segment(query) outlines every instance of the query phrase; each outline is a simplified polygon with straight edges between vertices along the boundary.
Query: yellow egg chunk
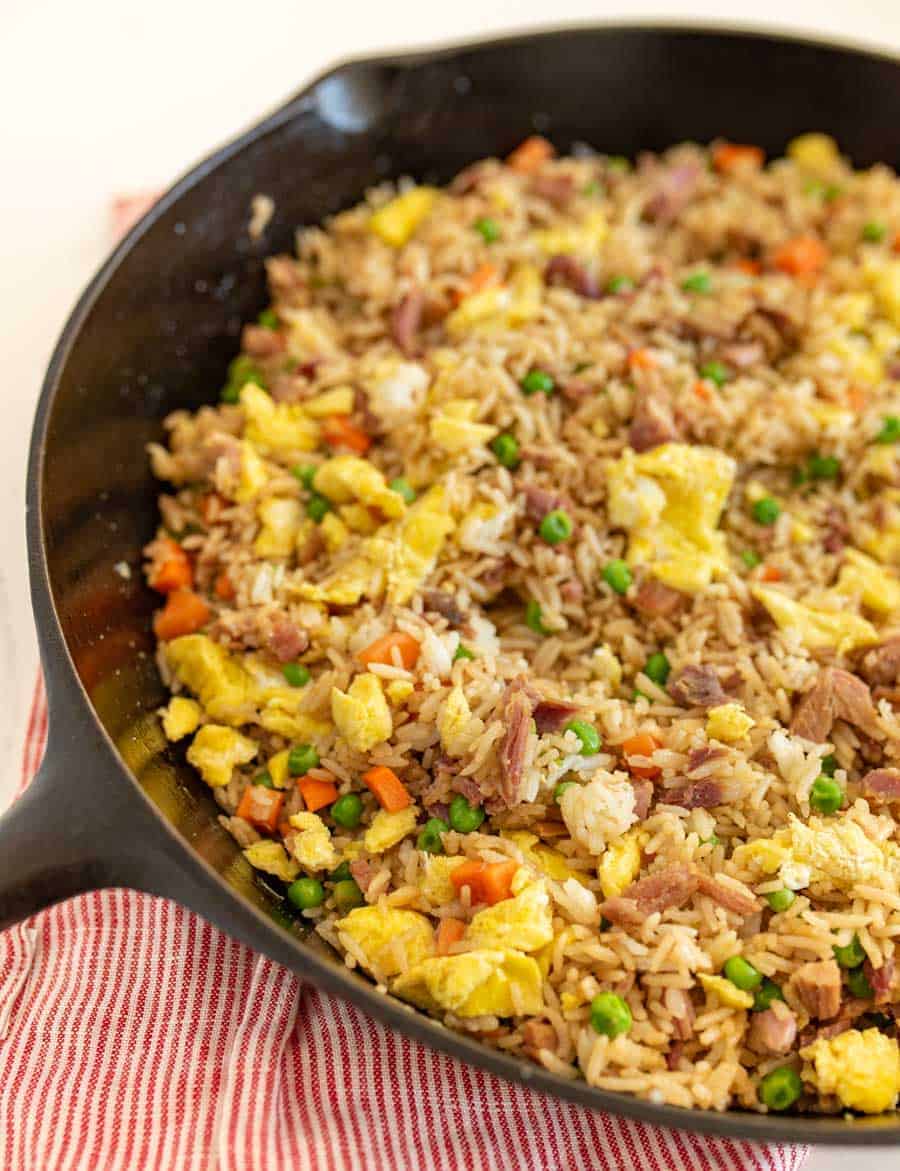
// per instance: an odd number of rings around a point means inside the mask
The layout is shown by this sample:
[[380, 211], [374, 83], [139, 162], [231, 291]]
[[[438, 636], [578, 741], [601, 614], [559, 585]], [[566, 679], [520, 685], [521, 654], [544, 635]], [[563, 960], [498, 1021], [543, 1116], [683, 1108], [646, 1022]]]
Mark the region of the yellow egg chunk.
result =
[[266, 391], [254, 384], [247, 384], [240, 393], [240, 402], [246, 417], [245, 438], [263, 453], [303, 452], [315, 450], [319, 439], [319, 425], [309, 418], [299, 404], [287, 403], [276, 403]]
[[716, 449], [677, 443], [668, 443], [638, 455], [629, 448], [607, 468], [609, 495], [608, 508], [610, 523], [629, 532], [628, 561], [634, 565], [644, 565], [654, 577], [675, 589], [693, 593], [708, 586], [714, 577], [728, 573], [728, 556], [725, 535], [716, 529], [736, 472], [735, 460]]
[[313, 813], [303, 811], [290, 816], [289, 821], [291, 826], [300, 832], [293, 836], [291, 850], [296, 859], [307, 871], [332, 870], [338, 863], [338, 857], [331, 840], [330, 832], [320, 817]]
[[365, 966], [377, 979], [385, 980], [395, 976], [406, 967], [414, 967], [432, 955], [434, 948], [432, 924], [425, 916], [417, 912], [375, 905], [353, 909], [336, 923], [337, 930], [355, 944]]
[[302, 713], [297, 713], [277, 705], [272, 700], [272, 705], [259, 713], [258, 723], [267, 730], [296, 742], [316, 744], [331, 731], [331, 724]]
[[359, 752], [367, 752], [376, 745], [388, 739], [393, 731], [393, 722], [389, 706], [384, 695], [381, 680], [371, 673], [356, 675], [346, 693], [333, 686], [331, 693], [331, 707], [334, 723], [339, 733], [351, 748]]
[[788, 158], [805, 170], [827, 176], [840, 162], [840, 156], [836, 142], [831, 136], [817, 132], [809, 132], [794, 138], [788, 145], [786, 153]]
[[254, 542], [254, 551], [257, 556], [264, 558], [285, 558], [290, 556], [294, 550], [303, 514], [300, 502], [293, 498], [268, 497], [258, 504], [256, 513], [262, 527]]
[[289, 856], [285, 848], [281, 843], [270, 840], [263, 840], [252, 844], [242, 852], [252, 866], [264, 872], [272, 875], [287, 883], [294, 881], [300, 873], [300, 868], [297, 862]]
[[836, 592], [859, 596], [865, 606], [882, 614], [888, 614], [900, 607], [900, 581], [875, 560], [856, 550], [848, 547], [844, 552], [844, 563], [835, 586]]
[[836, 1096], [843, 1107], [870, 1114], [876, 1114], [893, 1108], [900, 1090], [900, 1048], [896, 1039], [886, 1036], [875, 1027], [862, 1031], [851, 1029], [829, 1039], [821, 1038], [799, 1052], [812, 1066], [811, 1078], [820, 1094]]
[[286, 749], [270, 757], [268, 761], [266, 767], [275, 787], [279, 789], [287, 789], [293, 780], [289, 772], [289, 763], [290, 750]]
[[230, 783], [234, 769], [254, 759], [258, 750], [257, 744], [232, 728], [214, 724], [207, 724], [200, 728], [187, 752], [187, 759], [200, 773], [204, 781], [211, 787], [221, 787]]
[[549, 846], [542, 845], [537, 835], [528, 831], [502, 831], [501, 836], [512, 842], [520, 849], [526, 860], [538, 870], [555, 881], [560, 882], [573, 878], [582, 883], [586, 881], [585, 875], [573, 869], [569, 866], [565, 855]]
[[333, 387], [310, 399], [304, 401], [303, 406], [307, 415], [315, 419], [337, 415], [348, 415], [353, 412], [355, 401], [355, 392], [351, 386]]
[[461, 856], [429, 855], [424, 860], [418, 884], [423, 896], [435, 907], [455, 901], [457, 897], [456, 890], [450, 879], [451, 872], [464, 862], [465, 858]]
[[604, 897], [611, 898], [620, 895], [634, 880], [639, 872], [641, 863], [640, 831], [629, 831], [620, 838], [611, 842], [601, 857], [598, 867], [598, 875]]
[[430, 213], [439, 193], [435, 188], [423, 186], [413, 188], [394, 198], [371, 215], [369, 222], [370, 229], [386, 243], [398, 249], [407, 243], [420, 225]]
[[589, 213], [581, 223], [534, 232], [532, 238], [539, 248], [548, 256], [559, 254], [577, 254], [588, 258], [597, 253], [609, 235], [609, 225], [605, 213], [598, 208]]
[[698, 978], [706, 992], [714, 994], [721, 1004], [727, 1007], [735, 1009], [749, 1009], [753, 1006], [754, 998], [751, 993], [740, 989], [727, 978], [698, 972]]
[[476, 913], [473, 917], [466, 932], [466, 940], [477, 948], [498, 949], [511, 949], [523, 952], [533, 952], [550, 943], [553, 938], [551, 903], [545, 882], [531, 882], [512, 898], [505, 899]]
[[407, 680], [397, 679], [389, 682], [385, 689], [389, 700], [393, 705], [398, 706], [402, 704], [414, 691], [414, 687], [413, 683]]
[[181, 696], [174, 696], [163, 711], [162, 718], [163, 731], [168, 740], [175, 742], [192, 733], [199, 727], [203, 714], [203, 709], [197, 701]]
[[386, 810], [380, 810], [373, 819], [364, 836], [365, 849], [370, 853], [377, 854], [389, 849], [415, 831], [419, 813], [418, 806], [412, 805], [392, 814]]
[[445, 321], [445, 328], [451, 337], [458, 338], [480, 325], [496, 325], [502, 322], [503, 315], [510, 305], [512, 297], [508, 288], [502, 286], [484, 289], [466, 296], [460, 304], [448, 316]]
[[436, 724], [442, 747], [449, 756], [458, 757], [463, 756], [483, 729], [483, 722], [479, 719], [474, 719], [462, 688], [457, 684], [450, 691], [438, 710]]
[[324, 540], [327, 551], [332, 554], [336, 552], [346, 544], [349, 538], [349, 530], [343, 521], [333, 512], [328, 512], [323, 518], [319, 526], [319, 531]]
[[474, 421], [479, 405], [475, 399], [461, 399], [443, 403], [433, 416], [429, 425], [429, 433], [432, 440], [449, 453], [455, 454], [485, 445], [498, 434], [498, 428], [492, 425], [478, 423]]
[[774, 589], [762, 586], [751, 586], [751, 593], [766, 609], [779, 629], [795, 634], [805, 646], [811, 649], [831, 647], [843, 654], [860, 647], [878, 643], [879, 636], [875, 628], [866, 620], [845, 610], [821, 610], [803, 604]]
[[233, 492], [235, 501], [240, 504], [249, 502], [260, 493], [268, 481], [268, 474], [264, 461], [252, 444], [245, 440], [241, 442], [240, 457], [240, 470], [237, 484]]
[[535, 1014], [542, 1010], [542, 978], [539, 966], [533, 957], [513, 951], [479, 949], [457, 955], [425, 959], [397, 979], [392, 989], [396, 995], [422, 1007], [451, 1012], [461, 1017], [492, 1015], [506, 1017]]
[[406, 504], [402, 495], [389, 488], [382, 473], [369, 461], [353, 455], [339, 455], [328, 460], [317, 469], [313, 479], [313, 488], [334, 504], [349, 504], [355, 501], [377, 508], [388, 518], [399, 518], [406, 512]]
[[727, 703], [711, 708], [707, 714], [706, 732], [708, 737], [729, 743], [742, 739], [756, 723], [738, 703]]

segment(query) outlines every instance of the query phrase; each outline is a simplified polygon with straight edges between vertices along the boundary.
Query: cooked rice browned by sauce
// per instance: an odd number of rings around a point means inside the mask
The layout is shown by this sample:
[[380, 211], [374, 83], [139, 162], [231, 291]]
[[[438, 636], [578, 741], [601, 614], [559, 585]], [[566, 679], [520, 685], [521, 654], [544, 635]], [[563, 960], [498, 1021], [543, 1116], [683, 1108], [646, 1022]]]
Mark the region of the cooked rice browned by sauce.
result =
[[894, 941], [900, 932], [900, 580], [900, 236], [900, 182], [885, 166], [855, 172], [828, 137], [810, 133], [768, 164], [754, 147], [680, 145], [634, 163], [587, 151], [559, 158], [542, 139], [465, 169], [446, 189], [386, 184], [325, 225], [299, 231], [296, 254], [268, 261], [271, 308], [246, 327], [219, 404], [167, 418], [168, 444], [151, 447], [153, 470], [165, 482], [159, 536], [147, 549], [148, 581], [166, 597], [156, 621], [161, 669], [173, 693], [162, 723], [215, 793], [226, 827], [291, 910], [385, 991], [500, 1049], [589, 1084], [683, 1107], [878, 1113], [894, 1106], [900, 1085]]

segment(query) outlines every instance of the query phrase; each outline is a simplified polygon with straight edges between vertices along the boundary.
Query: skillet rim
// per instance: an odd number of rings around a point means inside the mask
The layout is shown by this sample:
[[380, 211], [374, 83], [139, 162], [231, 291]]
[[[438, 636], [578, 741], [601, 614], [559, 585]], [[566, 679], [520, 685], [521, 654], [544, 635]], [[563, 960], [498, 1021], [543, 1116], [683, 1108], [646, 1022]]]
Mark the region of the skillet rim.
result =
[[76, 722], [61, 710], [63, 702], [77, 696], [77, 722], [93, 731], [107, 750], [106, 769], [119, 786], [124, 776], [132, 790], [123, 807], [127, 813], [132, 798], [141, 800], [169, 861], [175, 856], [181, 869], [176, 876], [159, 873], [161, 866], [148, 852], [145, 861], [157, 881], [143, 885], [131, 876], [129, 885], [172, 897], [330, 993], [336, 993], [379, 1021], [434, 1049], [554, 1098], [658, 1126], [751, 1141], [853, 1145], [900, 1145], [900, 1114], [861, 1119], [834, 1116], [761, 1114], [732, 1110], [720, 1113], [656, 1103], [559, 1077], [521, 1058], [511, 1057], [458, 1033], [388, 995], [277, 924], [235, 890], [189, 846], [138, 784], [95, 712], [74, 665], [52, 595], [42, 515], [45, 446], [49, 420], [63, 370], [83, 326], [122, 260], [138, 246], [151, 227], [201, 180], [308, 106], [323, 83], [361, 68], [419, 69], [464, 53], [509, 48], [538, 41], [546, 43], [584, 34], [646, 33], [738, 38], [757, 44], [767, 41], [830, 49], [838, 53], [900, 65], [900, 52], [884, 49], [864, 39], [816, 34], [790, 27], [725, 21], [645, 18], [584, 22], [539, 27], [398, 52], [389, 51], [345, 58], [315, 76], [292, 96], [189, 169], [163, 194], [111, 252], [77, 300], [53, 350], [37, 403], [29, 449], [26, 522], [31, 593], [47, 685], [50, 719], [47, 759], [54, 751], [54, 728]]

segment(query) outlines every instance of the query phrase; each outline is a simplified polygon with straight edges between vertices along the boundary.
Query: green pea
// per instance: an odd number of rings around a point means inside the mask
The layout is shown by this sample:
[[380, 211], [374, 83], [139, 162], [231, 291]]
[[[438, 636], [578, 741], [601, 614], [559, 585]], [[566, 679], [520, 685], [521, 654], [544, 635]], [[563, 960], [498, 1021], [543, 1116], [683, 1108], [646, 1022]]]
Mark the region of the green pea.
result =
[[501, 235], [500, 227], [494, 219], [490, 217], [481, 217], [474, 222], [473, 227], [482, 237], [485, 243], [489, 244], [495, 242], [500, 239]]
[[582, 189], [581, 194], [586, 197], [592, 197], [602, 194], [603, 190], [602, 186], [598, 180], [592, 180], [585, 185]]
[[472, 806], [463, 795], [457, 794], [451, 801], [449, 809], [449, 819], [450, 827], [460, 833], [467, 833], [475, 831], [483, 823], [485, 816], [485, 811], [479, 806]]
[[701, 378], [712, 382], [718, 387], [722, 387], [729, 378], [731, 373], [728, 367], [722, 363], [717, 361], [711, 361], [700, 367], [699, 373]]
[[840, 784], [831, 778], [821, 774], [814, 782], [810, 791], [809, 801], [811, 808], [822, 814], [831, 814], [836, 812], [841, 808], [844, 798], [844, 791]]
[[288, 772], [294, 776], [303, 776], [312, 768], [319, 765], [319, 754], [310, 743], [291, 747], [288, 757]]
[[265, 389], [265, 381], [262, 374], [251, 358], [247, 355], [239, 355], [229, 364], [226, 384], [221, 394], [222, 401], [230, 403], [238, 403], [242, 388], [248, 383], [252, 383]]
[[752, 509], [752, 514], [754, 519], [758, 524], [767, 526], [775, 523], [781, 513], [781, 505], [774, 498], [766, 496], [754, 502]]
[[784, 996], [780, 987], [769, 978], [764, 978], [759, 988], [755, 991], [754, 998], [753, 1011], [761, 1012], [767, 1010], [775, 1000], [784, 1000]]
[[351, 874], [349, 861], [345, 860], [328, 875], [329, 881], [334, 883], [351, 878]]
[[542, 610], [540, 605], [536, 600], [532, 599], [527, 602], [525, 610], [525, 622], [526, 626], [537, 634], [545, 635], [550, 632], [543, 626], [542, 619]]
[[704, 294], [709, 294], [712, 290], [712, 285], [711, 278], [708, 272], [702, 271], [698, 271], [685, 278], [681, 283], [681, 288], [685, 291]]
[[610, 279], [607, 284], [607, 291], [611, 294], [617, 294], [621, 292], [631, 292], [635, 287], [634, 283], [628, 276], [620, 275]]
[[601, 738], [596, 728], [588, 722], [576, 719], [569, 722], [565, 727], [565, 731], [572, 731], [579, 740], [581, 748], [581, 754], [587, 756], [595, 755], [601, 749]]
[[875, 437], [875, 441], [881, 444], [889, 444], [898, 442], [900, 439], [900, 416], [893, 415], [883, 416], [881, 428]]
[[613, 559], [605, 565], [602, 573], [604, 580], [616, 593], [622, 595], [626, 594], [633, 581], [631, 572], [625, 561], [620, 559]]
[[333, 819], [339, 826], [348, 829], [355, 829], [360, 823], [363, 811], [363, 803], [361, 797], [355, 793], [346, 793], [337, 798], [330, 807], [330, 812]]
[[317, 471], [317, 467], [313, 465], [297, 465], [291, 469], [291, 474], [308, 490], [312, 490], [313, 481]]
[[460, 643], [457, 647], [454, 653], [452, 662], [456, 662], [462, 660], [474, 660], [475, 656], [473, 652]]
[[519, 451], [519, 443], [512, 434], [502, 433], [493, 439], [490, 446], [499, 463], [506, 468], [515, 469], [520, 462]]
[[259, 324], [271, 330], [278, 330], [280, 323], [277, 313], [272, 308], [266, 308], [259, 313], [257, 320]]
[[289, 885], [287, 889], [287, 896], [289, 900], [297, 909], [304, 911], [318, 907], [325, 901], [325, 891], [321, 882], [313, 878], [305, 877], [297, 880]]
[[765, 898], [772, 911], [776, 913], [781, 913], [789, 909], [795, 900], [796, 896], [794, 891], [788, 888], [783, 888], [766, 894]]
[[724, 965], [723, 970], [725, 977], [743, 991], [752, 991], [759, 987], [763, 980], [762, 974], [748, 961], [741, 956], [731, 956]]
[[609, 156], [606, 161], [606, 166], [608, 170], [620, 173], [628, 173], [631, 169], [631, 164], [630, 160], [623, 156], [617, 155], [615, 156]]
[[274, 780], [268, 770], [263, 770], [253, 778], [253, 784], [259, 786], [271, 789], [275, 788]]
[[797, 466], [793, 469], [791, 475], [791, 481], [794, 486], [799, 486], [807, 483], [809, 476], [806, 468]]
[[558, 804], [565, 791], [578, 783], [574, 781], [561, 781], [555, 785], [553, 792], [553, 801]]
[[567, 513], [561, 509], [555, 509], [545, 515], [540, 523], [539, 534], [544, 541], [551, 545], [557, 545], [569, 539], [573, 531], [573, 522]]
[[520, 385], [527, 397], [537, 393], [552, 394], [555, 388], [555, 381], [551, 375], [545, 371], [536, 368], [527, 373], [522, 379]]
[[847, 986], [852, 995], [860, 999], [872, 999], [874, 996], [874, 992], [862, 966], [849, 970], [846, 978]]
[[666, 655], [661, 652], [656, 652], [647, 659], [642, 672], [650, 679], [661, 687], [665, 686], [671, 670], [671, 665]]
[[311, 676], [309, 669], [304, 664], [294, 663], [288, 663], [283, 665], [282, 672], [289, 685], [295, 687], [302, 687], [309, 683]]
[[633, 1021], [631, 1011], [625, 1000], [617, 994], [610, 992], [603, 992], [592, 998], [590, 1010], [591, 1025], [597, 1033], [613, 1038], [630, 1031]]
[[741, 558], [746, 567], [751, 570], [761, 564], [762, 558], [755, 550], [748, 549], [741, 552]]
[[365, 901], [363, 893], [356, 881], [350, 878], [338, 881], [333, 887], [333, 896], [336, 908], [340, 913], [346, 913], [353, 909], [362, 905]]
[[331, 511], [331, 504], [324, 496], [314, 493], [310, 498], [307, 504], [306, 509], [307, 516], [317, 523], [321, 522], [327, 513]]
[[416, 844], [418, 850], [431, 854], [442, 854], [444, 849], [441, 835], [449, 830], [448, 824], [440, 818], [430, 818], [418, 836]]
[[240, 387], [235, 384], [228, 383], [220, 393], [220, 401], [226, 404], [233, 405], [239, 403], [240, 391]]
[[408, 505], [412, 503], [416, 500], [416, 492], [404, 477], [397, 477], [390, 481], [388, 487], [393, 491], [401, 495]]
[[860, 966], [866, 958], [866, 954], [855, 932], [850, 943], [842, 946], [834, 945], [833, 952], [837, 963], [843, 968], [852, 969]]
[[821, 773], [832, 778], [837, 768], [837, 762], [836, 757], [833, 753], [827, 755], [821, 759], [820, 765]]
[[799, 1099], [803, 1091], [803, 1085], [799, 1074], [791, 1066], [783, 1066], [771, 1071], [760, 1080], [758, 1092], [760, 1101], [770, 1109], [780, 1112], [786, 1110]]
[[862, 237], [865, 242], [879, 243], [883, 241], [887, 233], [887, 227], [884, 222], [876, 220], [872, 220], [865, 223], [862, 229]]
[[835, 456], [823, 456], [816, 453], [809, 458], [807, 468], [810, 479], [817, 480], [836, 480], [840, 473], [840, 462]]

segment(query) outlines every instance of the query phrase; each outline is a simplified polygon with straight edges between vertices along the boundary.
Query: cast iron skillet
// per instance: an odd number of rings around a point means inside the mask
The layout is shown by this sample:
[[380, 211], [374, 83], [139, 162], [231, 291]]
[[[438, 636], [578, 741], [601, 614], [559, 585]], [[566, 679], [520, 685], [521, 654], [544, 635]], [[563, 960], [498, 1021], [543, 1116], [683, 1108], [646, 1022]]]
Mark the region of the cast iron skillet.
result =
[[[38, 777], [0, 824], [0, 927], [84, 890], [124, 885], [176, 899], [240, 939], [389, 1024], [439, 1049], [563, 1099], [660, 1124], [754, 1139], [827, 1143], [900, 1143], [898, 1116], [861, 1120], [690, 1112], [590, 1088], [493, 1051], [384, 996], [285, 918], [277, 897], [256, 880], [232, 839], [219, 828], [212, 798], [162, 736], [155, 713], [165, 696], [153, 662], [149, 619], [154, 602], [139, 573], [140, 551], [156, 526], [155, 485], [149, 471], [144, 445], [161, 434], [160, 419], [175, 407], [193, 409], [214, 398], [237, 346], [241, 320], [253, 317], [264, 303], [263, 256], [291, 248], [294, 225], [311, 224], [357, 201], [366, 187], [389, 175], [443, 182], [474, 158], [505, 154], [531, 131], [548, 134], [562, 151], [581, 141], [621, 155], [721, 135], [779, 152], [793, 135], [811, 129], [829, 130], [859, 165], [900, 162], [900, 64], [868, 52], [764, 35], [665, 27], [600, 27], [550, 32], [458, 48], [340, 65], [196, 168], [162, 198], [105, 263], [75, 308], [50, 363], [37, 413], [30, 453], [27, 520], [32, 591], [51, 710], [49, 748]], [[278, 209], [263, 241], [253, 244], [246, 235], [247, 207], [257, 191], [273, 196]]]

